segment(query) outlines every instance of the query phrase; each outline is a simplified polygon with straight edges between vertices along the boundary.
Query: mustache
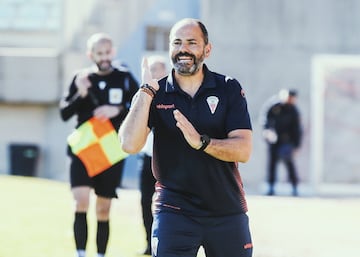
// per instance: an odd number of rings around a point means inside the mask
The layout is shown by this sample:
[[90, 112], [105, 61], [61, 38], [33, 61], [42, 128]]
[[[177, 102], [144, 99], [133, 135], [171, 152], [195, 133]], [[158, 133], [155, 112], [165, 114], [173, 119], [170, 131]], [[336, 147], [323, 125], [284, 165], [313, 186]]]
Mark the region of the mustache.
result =
[[190, 57], [194, 59], [196, 59], [195, 55], [185, 52], [182, 52], [178, 53], [176, 56], [175, 54], [175, 59], [179, 59], [181, 57]]
[[109, 60], [103, 60], [105, 61], [100, 61], [99, 64], [108, 63], [106, 64], [111, 64], [111, 61]]
[[[110, 61], [101, 61], [97, 63], [96, 62], [96, 66], [97, 66], [99, 70], [107, 70], [111, 68], [112, 66], [112, 62]], [[103, 65], [105, 64], [108, 64], [109, 67], [105, 67], [104, 69]]]

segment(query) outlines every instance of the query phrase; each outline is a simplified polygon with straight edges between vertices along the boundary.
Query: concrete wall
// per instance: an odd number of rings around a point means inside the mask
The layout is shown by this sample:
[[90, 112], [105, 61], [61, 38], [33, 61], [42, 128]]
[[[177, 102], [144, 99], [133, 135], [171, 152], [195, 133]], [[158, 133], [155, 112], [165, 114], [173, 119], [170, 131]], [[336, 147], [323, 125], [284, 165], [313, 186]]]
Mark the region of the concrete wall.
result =
[[[77, 1], [67, 1], [55, 0], [44, 3], [38, 1], [28, 0], [29, 1], [5, 2], [1, 3], [2, 8], [14, 10], [14, 16], [8, 18], [9, 22], [8, 26], [1, 26], [0, 33], [0, 73], [0, 132], [0, 174], [12, 173], [10, 159], [10, 144], [26, 145], [31, 144], [39, 147], [40, 153], [34, 175], [42, 177], [63, 180], [67, 179], [64, 139], [72, 127], [71, 121], [67, 125], [61, 122], [58, 109], [58, 103], [63, 91], [63, 84], [66, 79], [64, 67], [74, 68], [83, 59], [69, 58], [63, 51], [71, 43], [74, 36], [84, 24], [88, 17], [88, 12], [94, 8], [95, 0], [89, 1]], [[39, 11], [49, 8], [54, 11], [53, 15], [39, 24], [39, 16], [35, 14], [22, 16], [16, 11], [23, 8], [28, 8]]]
[[[59, 115], [58, 102], [64, 90], [69, 84], [75, 71], [91, 64], [86, 55], [86, 41], [91, 34], [97, 32], [107, 32], [114, 38], [114, 45], [118, 47], [119, 58], [134, 67], [133, 73], [138, 79], [140, 74], [139, 70], [141, 58], [146, 52], [144, 48], [145, 44], [144, 29], [147, 24], [156, 24], [164, 22], [170, 27], [177, 19], [198, 13], [198, 1], [189, 0], [173, 4], [165, 0], [153, 0], [145, 1], [141, 0], [121, 1], [112, 0], [108, 1], [93, 0], [69, 1], [62, 1], [62, 15], [59, 21], [62, 25], [61, 30], [46, 32], [30, 30], [26, 31], [4, 30], [0, 29], [0, 46], [19, 52], [19, 48], [28, 47], [15, 58], [9, 54], [8, 50], [4, 51], [2, 60], [0, 56], [0, 84], [0, 113], [2, 118], [0, 122], [0, 174], [10, 173], [9, 153], [8, 148], [11, 143], [24, 144], [37, 144], [40, 148], [40, 157], [35, 176], [63, 180], [68, 180], [68, 170], [65, 150], [66, 146], [66, 138], [74, 126], [74, 119], [67, 122], [62, 122]], [[57, 53], [46, 68], [39, 59], [41, 49], [46, 47]], [[59, 67], [57, 75], [52, 71]], [[32, 0], [22, 2], [28, 5]], [[27, 79], [31, 73], [33, 79]], [[48, 68], [55, 64], [55, 69]], [[16, 83], [20, 79], [22, 83]], [[29, 54], [31, 58], [27, 58]]]
[[[266, 147], [261, 137], [261, 128], [258, 122], [260, 108], [267, 98], [276, 93], [279, 89], [289, 87], [299, 89], [299, 106], [302, 114], [305, 136], [302, 148], [298, 155], [298, 164], [300, 176], [303, 182], [309, 182], [310, 162], [309, 146], [310, 142], [310, 124], [311, 108], [310, 103], [311, 89], [311, 65], [313, 56], [320, 53], [343, 54], [357, 54], [360, 49], [360, 34], [358, 30], [360, 26], [360, 18], [357, 14], [360, 7], [360, 2], [355, 0], [340, 1], [334, 0], [257, 0], [229, 0], [225, 2], [214, 0], [203, 0], [202, 18], [208, 27], [213, 47], [213, 52], [209, 62], [212, 68], [237, 78], [243, 85], [246, 91], [254, 128], [254, 153], [251, 161], [243, 167], [243, 174], [251, 187], [257, 188], [262, 187], [261, 181], [265, 181], [266, 171]], [[280, 172], [281, 180], [286, 180]], [[356, 149], [348, 149], [349, 152]]]

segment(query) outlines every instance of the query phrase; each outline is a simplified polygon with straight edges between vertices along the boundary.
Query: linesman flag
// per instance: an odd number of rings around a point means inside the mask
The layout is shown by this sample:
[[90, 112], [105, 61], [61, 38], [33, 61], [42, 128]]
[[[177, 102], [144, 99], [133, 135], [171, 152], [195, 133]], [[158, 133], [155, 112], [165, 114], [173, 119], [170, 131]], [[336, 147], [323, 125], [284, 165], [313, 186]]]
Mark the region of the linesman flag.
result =
[[127, 157], [129, 155], [122, 150], [118, 136], [110, 120], [103, 121], [93, 117], [82, 124], [68, 136], [67, 140], [73, 153], [82, 161], [90, 177], [100, 174], [113, 165]]

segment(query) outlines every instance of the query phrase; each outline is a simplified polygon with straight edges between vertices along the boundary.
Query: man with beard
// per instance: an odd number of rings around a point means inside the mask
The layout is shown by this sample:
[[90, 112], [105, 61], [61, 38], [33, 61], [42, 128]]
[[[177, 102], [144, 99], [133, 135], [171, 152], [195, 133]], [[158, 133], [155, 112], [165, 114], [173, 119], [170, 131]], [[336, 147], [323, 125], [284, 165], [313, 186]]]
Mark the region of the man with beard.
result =
[[[120, 70], [112, 66], [112, 59], [115, 55], [112, 40], [107, 34], [99, 33], [93, 35], [89, 38], [87, 43], [88, 57], [94, 62], [95, 66], [77, 72], [72, 81], [68, 90], [60, 103], [60, 110], [62, 119], [66, 121], [73, 116], [77, 116], [77, 123], [76, 128], [94, 118], [100, 122], [110, 121], [116, 132], [127, 113], [132, 98], [138, 89], [138, 85], [131, 73], [126, 70]], [[122, 172], [124, 161], [120, 161], [113, 164], [108, 168], [97, 175], [90, 175], [88, 166], [68, 146], [68, 154], [71, 160], [70, 169], [70, 179], [72, 191], [76, 206], [75, 209], [75, 217], [73, 227], [77, 253], [78, 257], [85, 257], [87, 239], [88, 235], [87, 214], [91, 189], [93, 188], [97, 197], [96, 202], [97, 232], [96, 238], [98, 257], [104, 257], [109, 237], [109, 216], [112, 198], [116, 198], [116, 188], [120, 185]], [[90, 158], [90, 163], [95, 165], [98, 160], [95, 156]]]
[[141, 150], [150, 131], [154, 134], [152, 166], [154, 176], [157, 180], [152, 233], [152, 256], [169, 257], [178, 256], [195, 257], [201, 245], [208, 257], [252, 256], [252, 244], [247, 213], [247, 206], [241, 177], [238, 168], [238, 162], [248, 162], [252, 148], [252, 129], [244, 92], [239, 82], [235, 79], [210, 71], [204, 63], [205, 58], [209, 57], [211, 50], [206, 27], [199, 20], [187, 18], [179, 21], [171, 29], [169, 39], [169, 54], [173, 67], [169, 75], [158, 81], [152, 79], [146, 58], [142, 62], [142, 85], [133, 100], [131, 109], [120, 128], [120, 137], [123, 149], [129, 153], [136, 153]]

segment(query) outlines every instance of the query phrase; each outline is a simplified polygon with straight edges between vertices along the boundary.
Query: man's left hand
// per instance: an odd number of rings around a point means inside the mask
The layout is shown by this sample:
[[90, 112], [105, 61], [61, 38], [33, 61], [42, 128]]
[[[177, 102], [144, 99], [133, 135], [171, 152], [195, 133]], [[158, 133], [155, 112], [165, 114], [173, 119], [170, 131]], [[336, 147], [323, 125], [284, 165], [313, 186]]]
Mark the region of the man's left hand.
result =
[[173, 112], [175, 120], [177, 121], [176, 125], [182, 132], [184, 136], [184, 137], [190, 146], [195, 149], [199, 149], [201, 146], [200, 135], [193, 126], [183, 114], [178, 110], [174, 110]]
[[122, 106], [104, 105], [97, 107], [94, 111], [94, 116], [101, 120], [102, 120], [110, 119], [120, 114], [124, 107]]

